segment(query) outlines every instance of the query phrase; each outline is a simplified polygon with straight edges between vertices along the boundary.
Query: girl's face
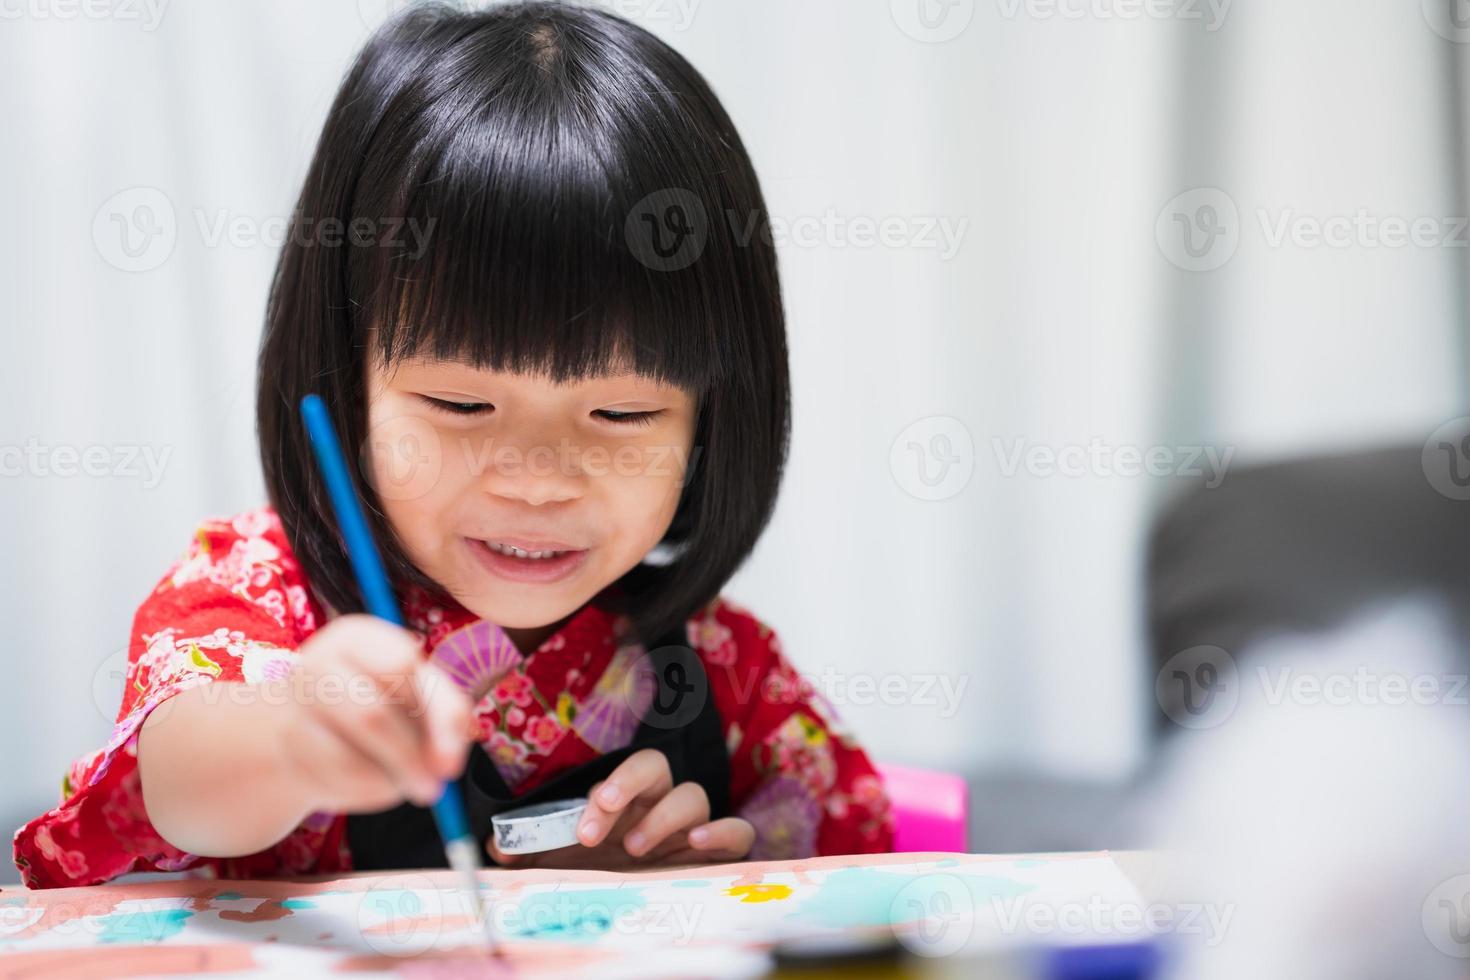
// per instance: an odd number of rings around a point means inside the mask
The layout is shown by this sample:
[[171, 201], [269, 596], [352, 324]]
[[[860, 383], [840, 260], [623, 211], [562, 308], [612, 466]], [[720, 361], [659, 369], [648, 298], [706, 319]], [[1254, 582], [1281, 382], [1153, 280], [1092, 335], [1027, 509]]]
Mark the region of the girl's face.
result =
[[387, 518], [413, 563], [473, 612], [505, 628], [523, 650], [533, 648], [563, 620], [637, 564], [662, 539], [675, 514], [691, 452], [697, 404], [689, 392], [630, 373], [558, 384], [543, 376], [501, 373], [453, 361], [416, 359], [402, 362], [390, 373], [376, 360], [368, 365], [368, 466]]

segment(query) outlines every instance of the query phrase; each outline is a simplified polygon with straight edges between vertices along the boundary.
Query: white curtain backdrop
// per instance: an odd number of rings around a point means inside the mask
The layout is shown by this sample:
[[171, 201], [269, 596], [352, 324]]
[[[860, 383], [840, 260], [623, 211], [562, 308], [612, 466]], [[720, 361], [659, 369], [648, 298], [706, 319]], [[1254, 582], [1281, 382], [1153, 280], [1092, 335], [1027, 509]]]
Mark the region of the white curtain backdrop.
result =
[[[1342, 0], [1145, 3], [1133, 0], [603, 0], [673, 43], [712, 81], [754, 155], [779, 237], [793, 356], [795, 411], [791, 466], [775, 523], [726, 593], [766, 620], [880, 759], [974, 772], [1006, 771], [1095, 780], [1122, 779], [1141, 761], [1151, 679], [1144, 675], [1138, 571], [1148, 517], [1182, 478], [1134, 474], [1144, 453], [1161, 472], [1233, 464], [1316, 448], [1424, 437], [1463, 409], [1463, 247], [1369, 244], [1358, 220], [1346, 247], [1308, 244], [1311, 223], [1367, 212], [1367, 226], [1465, 214], [1457, 68], [1465, 51], [1444, 5]], [[7, 831], [54, 802], [65, 761], [105, 740], [120, 692], [118, 670], [133, 611], [201, 519], [263, 501], [253, 436], [253, 363], [278, 239], [339, 76], [389, 5], [383, 1], [116, 0], [86, 10], [62, 0], [0, 0], [0, 181], [10, 233], [0, 237], [4, 354], [0, 356], [0, 530], [7, 680], [0, 688], [0, 824]], [[98, 472], [68, 476], [69, 447]]]

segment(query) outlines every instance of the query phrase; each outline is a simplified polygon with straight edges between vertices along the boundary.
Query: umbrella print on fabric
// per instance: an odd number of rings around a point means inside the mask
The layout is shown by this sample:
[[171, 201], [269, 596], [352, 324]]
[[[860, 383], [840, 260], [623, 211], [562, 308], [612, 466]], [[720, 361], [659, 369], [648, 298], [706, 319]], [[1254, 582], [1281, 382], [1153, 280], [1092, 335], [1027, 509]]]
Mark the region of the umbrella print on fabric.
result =
[[442, 669], [477, 702], [496, 681], [522, 660], [522, 656], [502, 629], [490, 621], [482, 619], [454, 631], [435, 647], [430, 656], [431, 660]]
[[572, 720], [572, 728], [590, 746], [603, 754], [625, 747], [630, 743], [653, 697], [655, 681], [642, 644], [634, 644], [619, 649], [587, 700], [580, 706]]

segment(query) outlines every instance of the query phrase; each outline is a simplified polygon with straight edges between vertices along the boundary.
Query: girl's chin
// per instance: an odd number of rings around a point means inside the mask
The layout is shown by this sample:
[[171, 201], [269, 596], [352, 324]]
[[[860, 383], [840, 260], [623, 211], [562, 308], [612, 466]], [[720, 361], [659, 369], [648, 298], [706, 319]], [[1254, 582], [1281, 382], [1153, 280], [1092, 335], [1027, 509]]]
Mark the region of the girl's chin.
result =
[[459, 597], [460, 603], [472, 613], [507, 630], [535, 630], [560, 621], [574, 613], [581, 603], [566, 601], [522, 601], [508, 596], [502, 589], [493, 597], [480, 594]]

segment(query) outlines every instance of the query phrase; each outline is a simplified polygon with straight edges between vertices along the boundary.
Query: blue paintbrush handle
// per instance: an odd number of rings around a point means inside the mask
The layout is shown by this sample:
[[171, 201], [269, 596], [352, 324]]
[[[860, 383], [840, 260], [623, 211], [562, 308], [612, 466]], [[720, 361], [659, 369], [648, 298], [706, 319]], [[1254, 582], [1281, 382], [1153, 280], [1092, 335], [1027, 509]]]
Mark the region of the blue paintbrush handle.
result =
[[[303, 397], [301, 408], [305, 424], [344, 539], [346, 549], [368, 610], [373, 615], [401, 626], [404, 621], [360, 502], [352, 484], [340, 443], [323, 401], [315, 393]], [[449, 782], [431, 809], [445, 844], [471, 837], [462, 799], [455, 783]]]

